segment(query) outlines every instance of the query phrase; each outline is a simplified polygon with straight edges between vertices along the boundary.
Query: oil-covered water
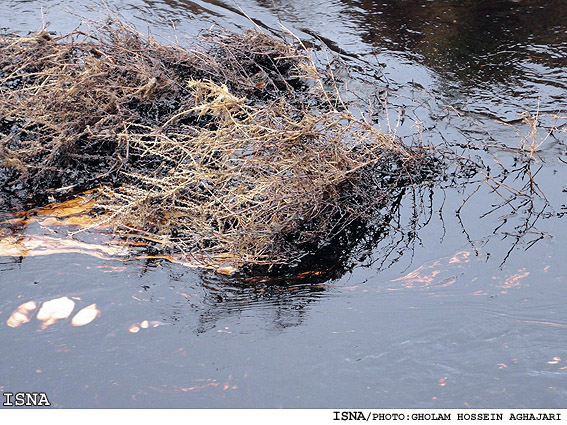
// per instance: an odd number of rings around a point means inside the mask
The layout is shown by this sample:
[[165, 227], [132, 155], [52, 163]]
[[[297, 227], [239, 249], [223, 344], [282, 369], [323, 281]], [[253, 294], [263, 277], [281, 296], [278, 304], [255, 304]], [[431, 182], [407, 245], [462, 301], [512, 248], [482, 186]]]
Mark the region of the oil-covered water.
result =
[[[456, 169], [455, 177], [405, 195], [399, 217], [391, 221], [381, 238], [357, 251], [355, 264], [324, 281], [315, 269], [294, 279], [280, 278], [240, 280], [154, 258], [113, 259], [103, 251], [76, 246], [29, 245], [35, 236], [67, 239], [63, 230], [41, 220], [14, 225], [2, 234], [28, 241], [28, 251], [5, 251], [0, 260], [0, 387], [1, 391], [44, 391], [54, 407], [274, 407], [561, 408], [567, 399], [567, 288], [566, 240], [567, 220], [567, 10], [563, 1], [328, 1], [108, 1], [107, 3], [140, 29], [183, 43], [183, 34], [195, 35], [214, 24], [238, 31], [257, 25], [265, 31], [279, 31], [281, 23], [301, 39], [341, 56], [349, 66], [348, 89], [364, 100], [377, 103], [378, 126], [391, 125], [408, 143], [419, 142], [450, 150], [485, 166], [468, 180]], [[22, 32], [38, 29], [45, 20], [53, 32], [69, 32], [85, 17], [100, 17], [99, 12], [87, 10], [88, 1], [68, 12], [66, 1], [8, 1], [0, 3], [0, 27]]]

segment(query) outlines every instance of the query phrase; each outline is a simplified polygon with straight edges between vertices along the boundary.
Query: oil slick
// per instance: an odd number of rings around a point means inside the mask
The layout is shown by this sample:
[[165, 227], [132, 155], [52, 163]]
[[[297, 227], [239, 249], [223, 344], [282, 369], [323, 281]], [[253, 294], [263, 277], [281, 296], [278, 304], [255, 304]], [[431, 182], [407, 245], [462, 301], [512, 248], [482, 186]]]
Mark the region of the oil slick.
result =
[[133, 259], [161, 259], [188, 267], [215, 270], [218, 274], [233, 275], [238, 269], [238, 263], [232, 255], [226, 253], [175, 255], [143, 255], [148, 243], [165, 243], [143, 234], [121, 234], [119, 238], [111, 232], [105, 216], [92, 214], [96, 204], [96, 195], [102, 188], [86, 192], [73, 199], [62, 202], [56, 202], [39, 208], [4, 215], [4, 220], [0, 219], [0, 257], [27, 257], [74, 253], [93, 256], [106, 261], [112, 260], [125, 261]]
[[49, 226], [58, 225], [64, 226], [75, 225], [87, 226], [96, 223], [95, 217], [88, 215], [95, 205], [95, 200], [93, 197], [94, 191], [88, 191], [73, 199], [62, 202], [55, 202], [42, 207], [27, 211], [23, 211], [14, 213], [11, 218], [1, 221], [0, 224], [4, 226], [9, 225], [13, 226], [16, 225], [20, 226], [35, 223], [44, 224]]
[[[460, 279], [462, 279], [463, 274], [473, 261], [478, 261], [486, 258], [486, 255], [476, 249], [462, 250], [457, 252], [451, 256], [441, 257], [436, 260], [425, 263], [416, 268], [410, 272], [400, 277], [391, 280], [394, 285], [387, 288], [388, 291], [396, 291], [408, 289], [420, 289], [443, 288], [454, 284]], [[530, 276], [530, 272], [525, 267], [521, 267], [511, 274], [505, 275], [495, 275], [490, 278], [494, 282], [491, 286], [496, 289], [502, 294], [506, 294], [512, 288], [516, 289], [527, 284], [526, 278]], [[482, 290], [473, 291], [473, 295], [482, 296], [487, 295], [489, 292]], [[480, 276], [474, 276], [470, 278], [470, 283], [474, 283], [479, 279], [486, 279], [486, 277]]]
[[449, 286], [455, 283], [463, 268], [475, 257], [476, 253], [472, 250], [462, 250], [449, 257], [444, 257], [422, 265], [401, 277], [393, 279], [392, 282], [401, 283], [401, 285], [387, 289], [394, 290], [420, 288], [420, 289], [435, 287], [439, 288]]
[[109, 259], [115, 257], [122, 257], [129, 254], [129, 249], [124, 246], [118, 245], [110, 240], [106, 243], [92, 243], [69, 237], [70, 232], [97, 227], [99, 232], [106, 229], [100, 225], [103, 219], [92, 214], [95, 203], [95, 191], [89, 191], [73, 199], [64, 202], [54, 203], [27, 211], [5, 214], [6, 218], [0, 222], [0, 256], [15, 257], [22, 257], [68, 253], [81, 253], [104, 259]]
[[23, 237], [8, 236], [0, 240], [0, 256], [22, 257], [31, 256], [39, 256], [66, 253], [78, 253], [90, 255], [105, 260], [109, 260], [113, 257], [127, 255], [128, 249], [124, 247], [82, 242], [75, 239], [65, 239], [56, 237], [41, 235], [27, 235]]
[[[524, 279], [530, 275], [530, 271], [526, 271], [525, 267], [518, 269], [517, 273], [514, 274], [506, 279], [504, 283], [500, 285], [500, 288], [507, 289], [519, 286], [524, 284]], [[506, 293], [504, 290], [502, 293]]]

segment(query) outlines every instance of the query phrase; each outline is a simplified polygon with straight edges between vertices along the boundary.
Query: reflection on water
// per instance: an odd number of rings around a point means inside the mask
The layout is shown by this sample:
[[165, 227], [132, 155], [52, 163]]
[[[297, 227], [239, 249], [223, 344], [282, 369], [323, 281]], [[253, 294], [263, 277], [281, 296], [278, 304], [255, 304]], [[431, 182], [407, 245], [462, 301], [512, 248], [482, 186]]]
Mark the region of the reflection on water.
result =
[[[37, 320], [42, 322], [41, 327], [42, 330], [62, 319], [67, 319], [71, 314], [75, 307], [75, 301], [65, 297], [62, 297], [44, 302], [38, 311], [35, 317]], [[19, 306], [10, 316], [6, 322], [7, 326], [14, 328], [30, 322], [32, 313], [36, 310], [37, 304], [33, 301], [29, 301]], [[83, 308], [74, 315], [71, 321], [71, 326], [83, 326], [92, 322], [100, 313], [95, 303]]]
[[567, 64], [567, 10], [563, 1], [520, 1], [502, 0], [489, 2], [448, 0], [432, 2], [428, 1], [406, 2], [395, 1], [377, 2], [344, 0], [353, 7], [349, 11], [360, 24], [360, 35], [365, 42], [377, 48], [411, 54], [413, 59], [428, 66], [442, 77], [446, 86], [454, 93], [459, 90], [461, 98], [472, 96], [472, 105], [462, 105], [468, 109], [482, 113], [488, 107], [494, 110], [493, 114], [512, 120], [514, 111], [502, 108], [501, 102], [509, 102], [519, 107], [535, 109], [538, 98], [543, 111], [552, 112], [565, 109], [567, 105], [565, 98], [567, 75], [565, 68]]
[[[324, 260], [296, 273], [280, 270], [242, 278], [187, 268], [159, 258], [112, 258], [88, 255], [79, 249], [33, 257], [20, 253], [0, 258], [0, 379], [3, 390], [14, 392], [31, 388], [46, 392], [54, 406], [73, 407], [330, 407], [343, 406], [437, 408], [556, 408], [564, 406], [567, 354], [562, 343], [567, 326], [565, 249], [567, 153], [566, 143], [567, 12], [562, 1], [367, 1], [347, 0], [297, 2], [245, 1], [140, 1], [107, 3], [143, 28], [148, 24], [157, 35], [173, 39], [172, 22], [182, 43], [182, 31], [193, 35], [215, 23], [235, 30], [252, 26], [244, 12], [261, 28], [277, 30], [280, 21], [305, 40], [341, 55], [353, 69], [349, 86], [362, 98], [388, 100], [391, 115], [399, 115], [398, 135], [437, 145], [463, 146], [459, 153], [485, 167], [470, 180], [459, 178], [466, 171], [417, 195], [418, 203], [408, 195], [400, 202], [399, 215], [362, 232], [369, 240], [343, 241], [349, 255], [331, 246]], [[0, 3], [0, 25], [25, 31], [39, 27], [41, 6], [49, 10], [50, 30], [67, 31], [76, 26], [77, 18], [60, 12], [66, 4], [52, 0], [26, 2], [14, 0]], [[63, 219], [46, 212], [3, 223], [10, 235], [40, 233], [43, 237], [65, 239]], [[378, 81], [384, 90], [377, 94], [363, 80]], [[524, 110], [538, 119], [521, 121]]]
[[564, 52], [567, 35], [565, 23], [567, 19], [567, 10], [562, 0], [540, 1], [513, 1], [509, 0], [485, 1], [455, 1], [451, 0], [406, 2], [400, 1], [343, 1], [351, 7], [350, 12], [360, 24], [360, 34], [367, 43], [387, 49], [418, 54], [418, 59], [445, 76], [450, 76], [462, 81], [465, 86], [486, 85], [493, 83], [504, 83], [512, 86], [522, 81], [526, 66], [530, 61], [553, 68], [562, 68], [566, 65]]

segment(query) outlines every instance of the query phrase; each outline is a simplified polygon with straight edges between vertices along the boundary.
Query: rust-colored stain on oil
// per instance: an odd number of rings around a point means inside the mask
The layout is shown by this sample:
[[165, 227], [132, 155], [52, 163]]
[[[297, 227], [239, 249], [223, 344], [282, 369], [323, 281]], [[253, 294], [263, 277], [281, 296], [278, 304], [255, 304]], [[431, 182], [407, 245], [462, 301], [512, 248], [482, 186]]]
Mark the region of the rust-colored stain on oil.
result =
[[40, 235], [27, 235], [23, 237], [10, 236], [0, 239], [0, 256], [26, 257], [27, 256], [40, 256], [67, 253], [79, 253], [97, 257], [103, 259], [110, 259], [116, 256], [124, 256], [129, 252], [126, 247], [84, 242], [74, 239]]
[[[154, 259], [162, 259], [188, 267], [197, 268], [205, 268], [215, 270], [220, 274], [231, 275], [238, 270], [238, 263], [232, 255], [222, 253], [206, 255], [192, 254], [186, 256], [178, 255], [164, 255], [152, 256], [140, 255], [149, 242], [164, 242], [146, 235], [122, 234], [118, 238], [110, 232], [103, 215], [94, 214], [97, 190], [93, 190], [82, 194], [73, 199], [30, 210], [3, 215], [7, 217], [0, 222], [0, 256], [13, 257], [26, 257], [73, 253], [89, 255], [105, 260]], [[107, 272], [124, 271], [123, 267], [105, 266]], [[93, 239], [94, 234], [96, 241], [84, 239]]]
[[84, 193], [76, 198], [62, 202], [57, 202], [41, 207], [27, 211], [18, 212], [11, 214], [12, 217], [0, 222], [1, 226], [27, 225], [35, 223], [47, 226], [53, 226], [57, 225], [66, 226], [90, 226], [98, 223], [95, 216], [90, 214], [95, 206], [95, 200], [92, 196], [94, 191], [90, 191]]
[[[428, 263], [423, 264], [412, 271], [398, 278], [392, 280], [392, 282], [401, 282], [404, 288], [414, 288], [434, 286], [439, 287], [444, 287], [452, 285], [457, 282], [457, 278], [455, 272], [461, 269], [471, 262], [473, 255], [479, 255], [473, 250], [461, 250], [450, 256], [444, 257]], [[398, 288], [389, 288], [389, 290], [395, 290]]]
[[443, 266], [441, 261], [436, 261], [431, 264], [425, 264], [417, 268], [411, 272], [399, 278], [393, 279], [394, 282], [402, 282], [406, 288], [412, 288], [416, 286], [427, 286], [431, 285], [436, 281], [436, 277], [443, 271], [442, 266]]
[[129, 251], [127, 247], [111, 244], [109, 240], [105, 243], [87, 242], [70, 236], [69, 233], [84, 229], [100, 227], [101, 218], [91, 214], [96, 202], [93, 196], [93, 190], [75, 198], [64, 202], [53, 203], [43, 207], [11, 214], [7, 218], [0, 222], [0, 256], [24, 257], [68, 253], [81, 253], [104, 259], [117, 256], [126, 256]]
[[525, 278], [530, 275], [530, 272], [525, 269], [526, 268], [522, 268], [518, 270], [518, 272], [508, 277], [502, 285], [500, 285], [501, 288], [506, 289], [518, 286], [520, 286]]
[[458, 263], [468, 263], [471, 261], [470, 257], [472, 253], [472, 251], [460, 251], [456, 253], [449, 259], [449, 264]]

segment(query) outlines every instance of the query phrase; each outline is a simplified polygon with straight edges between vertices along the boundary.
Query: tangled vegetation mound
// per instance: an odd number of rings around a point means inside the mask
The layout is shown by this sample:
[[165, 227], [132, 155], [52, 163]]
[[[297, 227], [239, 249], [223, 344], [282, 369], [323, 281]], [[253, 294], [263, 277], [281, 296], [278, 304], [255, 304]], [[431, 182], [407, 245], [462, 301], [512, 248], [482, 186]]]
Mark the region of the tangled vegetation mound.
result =
[[28, 188], [29, 192], [62, 197], [102, 186], [98, 204], [104, 212], [100, 220], [114, 225], [117, 231], [138, 232], [189, 256], [194, 253], [227, 256], [238, 263], [257, 264], [290, 263], [330, 242], [353, 223], [368, 221], [377, 209], [387, 207], [397, 193], [417, 178], [424, 160], [423, 150], [406, 146], [394, 135], [380, 132], [363, 115], [342, 102], [327, 73], [318, 70], [307, 48], [297, 39], [287, 44], [255, 30], [239, 34], [219, 32], [209, 36], [200, 48], [188, 49], [175, 45], [164, 45], [119, 21], [109, 19], [90, 32], [75, 31], [61, 37], [42, 31], [28, 36], [10, 35], [0, 36], [0, 156], [7, 186]]

